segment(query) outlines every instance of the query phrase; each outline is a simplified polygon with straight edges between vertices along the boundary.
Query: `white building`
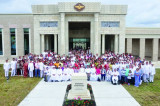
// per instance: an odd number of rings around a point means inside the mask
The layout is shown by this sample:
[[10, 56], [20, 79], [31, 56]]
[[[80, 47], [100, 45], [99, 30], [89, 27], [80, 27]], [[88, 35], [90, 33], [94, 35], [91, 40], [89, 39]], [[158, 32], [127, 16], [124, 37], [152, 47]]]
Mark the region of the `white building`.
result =
[[103, 5], [99, 2], [85, 2], [81, 3], [71, 2], [61, 2], [54, 5], [32, 5], [32, 14], [0, 14], [0, 59], [3, 60], [7, 58], [22, 56], [30, 52], [32, 53], [39, 54], [46, 50], [52, 50], [60, 54], [68, 54], [69, 49], [75, 48], [75, 45], [79, 45], [85, 48], [90, 47], [92, 54], [103, 54], [107, 50], [111, 50], [117, 53], [125, 53], [123, 52], [131, 53], [136, 56], [140, 56], [142, 59], [146, 57], [151, 60], [158, 61], [158, 57], [160, 60], [160, 28], [129, 28], [125, 26], [126, 21], [127, 9], [127, 5]]

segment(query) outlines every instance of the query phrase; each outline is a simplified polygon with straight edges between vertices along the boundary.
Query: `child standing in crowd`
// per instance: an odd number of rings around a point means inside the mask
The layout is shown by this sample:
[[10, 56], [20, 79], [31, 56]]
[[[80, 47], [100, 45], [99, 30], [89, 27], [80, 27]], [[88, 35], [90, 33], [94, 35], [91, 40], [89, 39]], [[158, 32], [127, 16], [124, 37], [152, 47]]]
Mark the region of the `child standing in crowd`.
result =
[[133, 71], [129, 70], [128, 77], [127, 76], [128, 81], [128, 85], [130, 85], [131, 81], [132, 72]]

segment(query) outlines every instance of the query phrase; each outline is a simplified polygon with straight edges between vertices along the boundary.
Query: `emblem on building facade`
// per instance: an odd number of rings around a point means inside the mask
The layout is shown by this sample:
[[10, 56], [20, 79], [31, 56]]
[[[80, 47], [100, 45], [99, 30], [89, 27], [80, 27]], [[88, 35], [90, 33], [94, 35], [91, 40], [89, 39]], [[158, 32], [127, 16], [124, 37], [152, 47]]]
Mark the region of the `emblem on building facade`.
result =
[[82, 11], [85, 7], [82, 3], [77, 3], [74, 7], [74, 9], [78, 11]]

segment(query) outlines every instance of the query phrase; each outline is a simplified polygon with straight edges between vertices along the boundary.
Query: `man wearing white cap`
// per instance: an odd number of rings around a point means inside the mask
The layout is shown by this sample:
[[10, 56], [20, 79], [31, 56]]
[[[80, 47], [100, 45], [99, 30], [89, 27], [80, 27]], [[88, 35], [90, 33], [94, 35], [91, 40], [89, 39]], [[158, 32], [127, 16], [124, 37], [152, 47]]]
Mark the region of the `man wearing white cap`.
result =
[[9, 75], [7, 74], [9, 74], [10, 64], [8, 61], [7, 59], [3, 66], [3, 68], [5, 72], [5, 76], [8, 80]]

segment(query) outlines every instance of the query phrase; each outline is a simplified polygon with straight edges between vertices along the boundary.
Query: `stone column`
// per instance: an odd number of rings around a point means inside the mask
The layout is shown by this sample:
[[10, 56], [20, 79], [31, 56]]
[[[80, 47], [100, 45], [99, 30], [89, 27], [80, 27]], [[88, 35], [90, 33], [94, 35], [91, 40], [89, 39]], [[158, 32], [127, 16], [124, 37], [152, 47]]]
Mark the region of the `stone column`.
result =
[[153, 44], [153, 50], [152, 57], [152, 61], [158, 61], [158, 52], [159, 40], [158, 38], [153, 38], [153, 42], [152, 40]]
[[25, 51], [24, 50], [24, 36], [25, 36], [23, 32], [23, 29], [21, 28], [17, 28], [16, 33], [16, 52], [17, 54], [15, 55], [19, 56], [23, 56]]
[[145, 58], [145, 38], [140, 38], [140, 51], [139, 55], [141, 59], [141, 60]]
[[41, 37], [41, 53], [45, 52], [44, 51], [45, 45], [44, 42], [45, 44], [44, 39], [44, 34], [42, 34]]
[[61, 16], [60, 20], [60, 24], [61, 22], [60, 27], [60, 43], [59, 48], [61, 48], [57, 50], [59, 50], [59, 54], [61, 55], [65, 54], [65, 13], [60, 13], [60, 18]]
[[3, 51], [3, 57], [4, 55], [5, 59], [10, 59], [11, 55], [11, 45], [10, 36], [10, 32], [9, 28], [3, 28], [2, 33], [2, 35], [3, 39], [2, 37], [3, 41], [3, 49], [4, 53]]
[[127, 53], [132, 53], [132, 38], [127, 38]]
[[57, 53], [57, 34], [55, 34], [54, 37], [54, 52]]
[[105, 34], [102, 34], [102, 54], [106, 53], [105, 52]]
[[114, 50], [117, 55], [118, 51], [118, 35], [116, 33], [114, 41]]
[[100, 55], [100, 36], [98, 30], [99, 32], [99, 20], [98, 22], [99, 18], [99, 14], [97, 13], [95, 13], [94, 16], [94, 26], [95, 36], [94, 49], [94, 54], [96, 54]]

